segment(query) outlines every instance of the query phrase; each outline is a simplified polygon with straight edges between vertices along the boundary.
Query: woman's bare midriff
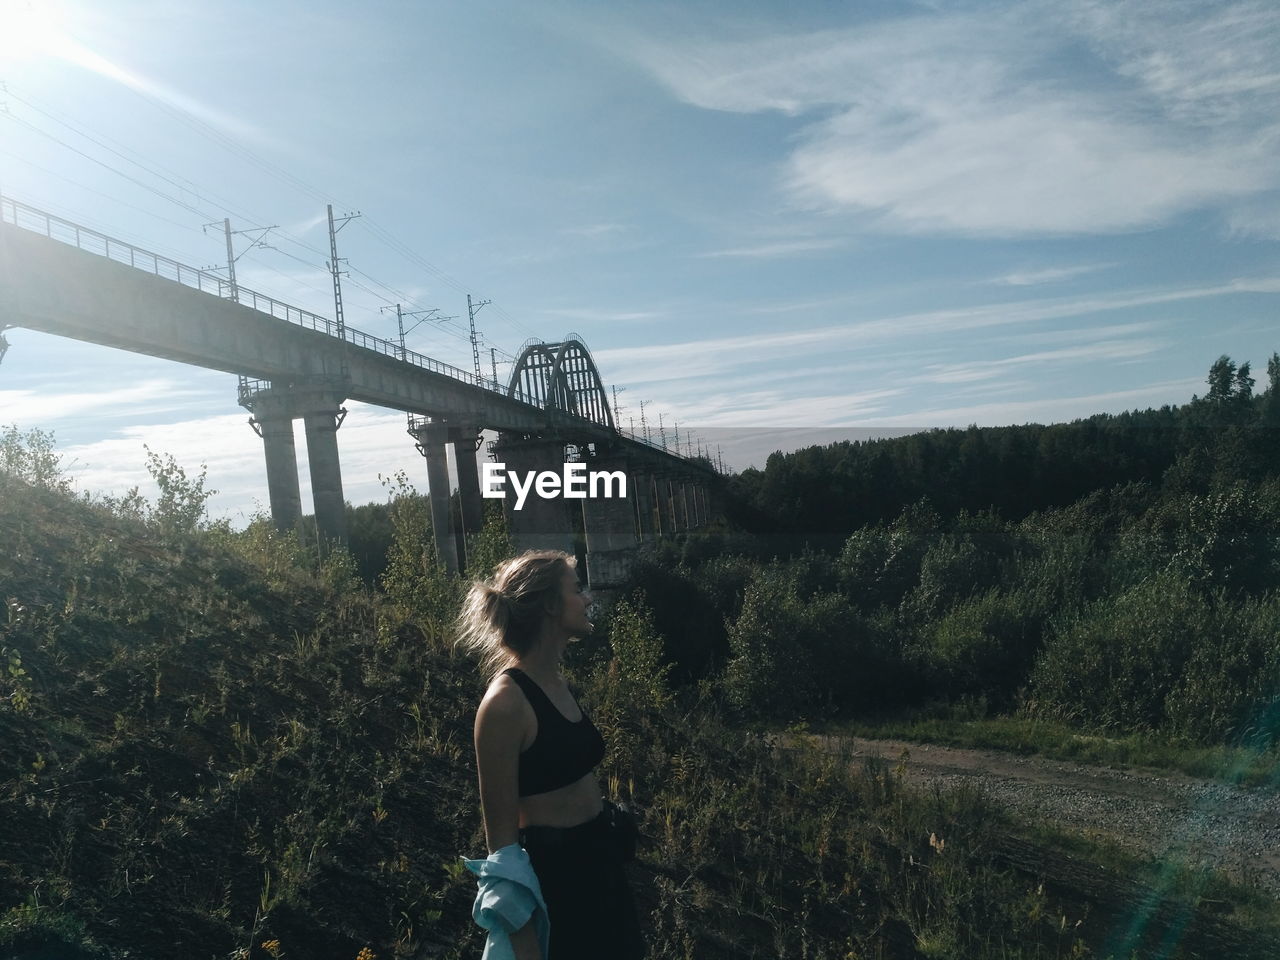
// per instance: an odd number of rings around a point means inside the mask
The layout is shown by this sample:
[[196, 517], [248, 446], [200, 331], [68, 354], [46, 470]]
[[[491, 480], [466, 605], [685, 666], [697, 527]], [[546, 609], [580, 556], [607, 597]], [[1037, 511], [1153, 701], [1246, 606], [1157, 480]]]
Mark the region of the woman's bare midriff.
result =
[[588, 773], [573, 784], [544, 793], [519, 798], [519, 824], [521, 828], [532, 825], [568, 828], [593, 820], [604, 809], [600, 790], [594, 774]]

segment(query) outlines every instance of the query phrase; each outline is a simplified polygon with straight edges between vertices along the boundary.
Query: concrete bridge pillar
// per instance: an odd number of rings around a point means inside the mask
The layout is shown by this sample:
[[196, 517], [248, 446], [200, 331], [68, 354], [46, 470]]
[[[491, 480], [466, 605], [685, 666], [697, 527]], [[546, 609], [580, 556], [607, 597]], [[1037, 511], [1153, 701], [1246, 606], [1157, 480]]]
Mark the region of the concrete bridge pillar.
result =
[[303, 413], [303, 420], [308, 452], [308, 459], [316, 521], [322, 553], [328, 543], [345, 543], [347, 539], [345, 504], [336, 434], [346, 415], [345, 408], [340, 407], [341, 398], [332, 395], [311, 397]]
[[451, 525], [450, 492], [446, 445], [449, 440], [449, 425], [441, 420], [424, 423], [411, 421], [410, 432], [418, 442], [418, 449], [426, 460], [428, 480], [428, 496], [434, 541], [438, 560], [449, 573], [457, 574], [460, 568], [456, 542]]
[[593, 589], [615, 588], [625, 582], [635, 562], [637, 541], [636, 528], [636, 478], [627, 472], [627, 463], [623, 460], [597, 459], [589, 462], [589, 471], [620, 471], [627, 476], [627, 497], [589, 497], [582, 501], [587, 557], [588, 584]]
[[636, 503], [637, 527], [637, 533], [641, 542], [650, 542], [657, 536], [659, 529], [654, 510], [653, 477], [647, 473], [638, 473], [632, 478]]
[[328, 388], [288, 383], [264, 383], [242, 379], [239, 394], [239, 403], [251, 412], [250, 422], [263, 439], [273, 520], [279, 530], [292, 529], [302, 512], [292, 420], [300, 416], [304, 422], [314, 506], [320, 549], [324, 552], [328, 543], [345, 543], [347, 535], [345, 509], [336, 433], [347, 412], [341, 407], [342, 395]]
[[[515, 509], [517, 498], [509, 477], [505, 485], [504, 509], [512, 542], [517, 550], [552, 549], [574, 554], [575, 525], [567, 505], [571, 503], [576, 510], [580, 503], [559, 498], [541, 498], [532, 488], [519, 510]], [[564, 442], [540, 438], [524, 439], [501, 434], [494, 451], [497, 461], [504, 464], [508, 474], [549, 471], [559, 474], [563, 471], [565, 448]]]
[[655, 537], [660, 539], [670, 535], [672, 531], [668, 500], [666, 493], [665, 478], [658, 474], [653, 474], [650, 479], [650, 488], [652, 492], [652, 507], [655, 531]]
[[662, 517], [664, 525], [664, 533], [670, 535], [678, 532], [682, 529], [677, 509], [675, 485], [669, 476], [658, 478], [662, 504]]
[[449, 429], [449, 437], [453, 448], [462, 512], [464, 533], [468, 535], [479, 533], [483, 523], [483, 508], [476, 455], [479, 431], [473, 428], [458, 427]]
[[270, 506], [273, 523], [278, 531], [292, 531], [301, 517], [301, 501], [293, 423], [296, 412], [292, 398], [284, 394], [274, 395], [268, 390], [257, 394], [252, 401], [250, 424], [263, 440]]

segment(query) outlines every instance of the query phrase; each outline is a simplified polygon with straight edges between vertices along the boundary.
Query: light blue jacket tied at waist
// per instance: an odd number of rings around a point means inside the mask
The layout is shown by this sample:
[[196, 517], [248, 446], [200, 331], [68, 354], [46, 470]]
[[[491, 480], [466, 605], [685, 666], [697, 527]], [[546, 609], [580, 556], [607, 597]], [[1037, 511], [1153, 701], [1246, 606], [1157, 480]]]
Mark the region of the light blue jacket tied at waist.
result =
[[526, 851], [516, 843], [502, 847], [484, 859], [471, 860], [463, 858], [465, 866], [478, 877], [479, 889], [473, 908], [473, 920], [489, 934], [481, 960], [514, 960], [514, 953], [508, 935], [526, 926], [532, 916], [535, 922], [543, 958], [548, 954], [550, 923], [538, 880]]

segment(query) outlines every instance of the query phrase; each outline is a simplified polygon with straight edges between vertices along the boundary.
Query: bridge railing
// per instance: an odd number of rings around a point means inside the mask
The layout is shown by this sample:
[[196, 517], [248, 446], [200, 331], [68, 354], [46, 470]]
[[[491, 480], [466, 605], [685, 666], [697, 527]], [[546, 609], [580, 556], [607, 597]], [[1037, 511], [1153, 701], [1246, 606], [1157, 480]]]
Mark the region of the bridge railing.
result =
[[229, 286], [228, 281], [210, 272], [194, 268], [119, 240], [7, 197], [0, 197], [0, 219], [19, 227], [84, 250], [215, 295], [225, 297]]
[[[232, 286], [229, 280], [207, 270], [198, 269], [101, 233], [8, 197], [0, 197], [0, 219], [13, 225], [201, 291], [235, 302], [302, 327], [328, 335], [486, 390], [506, 395], [506, 389], [500, 384], [352, 327], [344, 326], [340, 331], [337, 322], [240, 285]], [[537, 406], [532, 399], [518, 390], [514, 399]]]

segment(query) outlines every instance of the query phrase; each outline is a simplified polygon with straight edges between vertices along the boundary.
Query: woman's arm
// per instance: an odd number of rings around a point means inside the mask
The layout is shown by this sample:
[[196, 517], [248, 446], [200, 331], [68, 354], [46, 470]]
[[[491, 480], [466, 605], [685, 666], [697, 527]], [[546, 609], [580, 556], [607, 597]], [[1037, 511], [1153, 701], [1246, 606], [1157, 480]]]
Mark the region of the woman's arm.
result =
[[[520, 749], [531, 724], [536, 722], [522, 694], [513, 683], [499, 681], [484, 698], [477, 712], [474, 735], [480, 793], [487, 846], [490, 853], [519, 840], [518, 766]], [[516, 960], [543, 960], [533, 918], [524, 927], [509, 936]]]
[[499, 681], [482, 700], [476, 716], [474, 735], [481, 805], [489, 853], [518, 841], [519, 823], [518, 771], [519, 755], [530, 721], [536, 723], [521, 691], [511, 683]]

